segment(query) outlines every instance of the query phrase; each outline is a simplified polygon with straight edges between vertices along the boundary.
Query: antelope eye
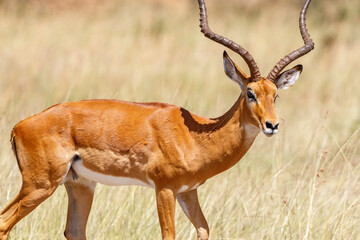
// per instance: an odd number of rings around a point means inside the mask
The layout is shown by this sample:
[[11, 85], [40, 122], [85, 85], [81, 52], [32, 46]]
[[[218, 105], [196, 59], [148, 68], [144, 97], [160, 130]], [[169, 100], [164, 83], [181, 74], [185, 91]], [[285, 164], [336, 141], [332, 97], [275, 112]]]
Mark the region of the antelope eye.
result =
[[256, 97], [255, 96], [251, 91], [247, 91], [247, 96], [250, 101], [256, 101]]

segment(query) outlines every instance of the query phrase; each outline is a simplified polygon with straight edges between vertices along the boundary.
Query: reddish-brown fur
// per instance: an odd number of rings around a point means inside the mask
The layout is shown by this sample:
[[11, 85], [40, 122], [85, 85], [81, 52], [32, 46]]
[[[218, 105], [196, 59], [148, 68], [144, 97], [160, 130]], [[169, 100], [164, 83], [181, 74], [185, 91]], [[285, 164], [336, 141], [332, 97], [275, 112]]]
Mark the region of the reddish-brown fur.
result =
[[[232, 108], [221, 117], [214, 119], [203, 118], [174, 105], [155, 103], [132, 103], [113, 100], [93, 100], [70, 103], [58, 104], [39, 114], [22, 121], [13, 128], [12, 137], [23, 178], [23, 186], [18, 196], [12, 203], [1, 212], [0, 232], [5, 239], [13, 225], [54, 192], [66, 174], [68, 165], [77, 153], [83, 161], [84, 166], [94, 171], [109, 175], [127, 177], [138, 179], [150, 185], [149, 179], [154, 183], [158, 198], [159, 215], [164, 237], [175, 235], [173, 210], [169, 211], [164, 209], [173, 208], [175, 199], [183, 186], [188, 186], [187, 191], [181, 193], [181, 199], [196, 199], [196, 189], [189, 190], [196, 185], [203, 184], [207, 179], [229, 168], [241, 159], [253, 142], [259, 131], [257, 127], [258, 115], [266, 119], [274, 116], [272, 103], [276, 88], [270, 81], [264, 80], [251, 85], [266, 108], [257, 107], [253, 110], [249, 110], [246, 98], [241, 95]], [[86, 221], [90, 208], [93, 190], [90, 182], [80, 176], [80, 180], [68, 179], [65, 184], [69, 193], [70, 202], [82, 201], [81, 209], [69, 206], [67, 230], [66, 236], [70, 239], [84, 238]], [[78, 236], [72, 238], [70, 219], [74, 212], [82, 215], [83, 221], [76, 223], [83, 226]], [[208, 228], [204, 219], [200, 221], [189, 216], [193, 223], [201, 226], [204, 235]], [[108, 152], [124, 161], [112, 161], [115, 157], [110, 159], [100, 157]], [[198, 202], [186, 203], [190, 205], [199, 212]]]
[[[234, 50], [238, 49], [241, 56], [249, 62], [254, 75], [248, 78], [224, 52], [224, 64], [226, 75], [240, 85], [242, 93], [231, 109], [219, 118], [211, 119], [198, 116], [180, 107], [161, 103], [134, 103], [111, 100], [95, 100], [58, 104], [39, 114], [22, 121], [15, 126], [10, 137], [22, 176], [23, 183], [19, 194], [0, 213], [0, 240], [5, 240], [14, 225], [54, 192], [59, 185], [64, 183], [68, 194], [69, 204], [65, 235], [67, 239], [86, 239], [85, 232], [87, 220], [90, 211], [96, 183], [94, 179], [98, 182], [131, 180], [131, 184], [139, 184], [155, 188], [158, 214], [163, 239], [175, 239], [175, 203], [177, 199], [185, 213], [197, 230], [198, 239], [208, 239], [209, 228], [199, 205], [197, 194], [197, 187], [213, 176], [228, 169], [238, 162], [250, 148], [258, 133], [262, 131], [268, 136], [276, 135], [278, 128], [278, 120], [274, 112], [274, 100], [278, 89], [285, 89], [294, 84], [303, 69], [300, 65], [286, 71], [273, 79], [257, 77], [260, 73], [250, 54], [233, 43], [219, 35], [214, 34], [208, 27], [205, 6], [203, 0], [198, 0], [200, 5], [202, 29], [206, 36]], [[300, 16], [300, 28], [308, 43], [311, 40], [305, 29], [305, 13], [310, 0], [306, 1]]]

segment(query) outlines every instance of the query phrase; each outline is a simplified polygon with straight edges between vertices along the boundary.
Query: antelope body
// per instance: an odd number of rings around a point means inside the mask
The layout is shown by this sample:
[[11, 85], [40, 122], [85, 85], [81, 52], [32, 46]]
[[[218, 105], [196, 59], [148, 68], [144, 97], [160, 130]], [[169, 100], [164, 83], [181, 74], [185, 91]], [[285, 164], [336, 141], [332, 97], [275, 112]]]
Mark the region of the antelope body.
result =
[[305, 45], [286, 56], [276, 65], [267, 78], [262, 77], [250, 53], [234, 42], [212, 32], [208, 26], [204, 0], [198, 0], [200, 8], [201, 21], [201, 29], [205, 36], [229, 48], [242, 56], [250, 68], [251, 76], [247, 76], [230, 58], [225, 51], [223, 57], [225, 73], [232, 80], [240, 85], [241, 94], [230, 110], [220, 117], [211, 119], [198, 116], [180, 107], [161, 103], [135, 103], [112, 100], [90, 100], [56, 105], [39, 114], [22, 121], [15, 126], [11, 135], [11, 142], [23, 179], [23, 184], [19, 193], [0, 213], [0, 240], [6, 239], [14, 225], [54, 192], [59, 185], [65, 184], [69, 200], [67, 222], [64, 236], [68, 239], [85, 239], [85, 229], [93, 198], [96, 183], [111, 185], [140, 185], [155, 189], [158, 212], [163, 239], [175, 239], [175, 204], [176, 198], [184, 212], [197, 230], [198, 239], [208, 239], [209, 228], [199, 205], [196, 189], [211, 177], [230, 168], [240, 160], [251, 146], [260, 131], [270, 137], [277, 133], [279, 123], [274, 111], [274, 101], [277, 95], [277, 89], [284, 89], [294, 84], [302, 69], [300, 65], [279, 74], [290, 62], [312, 50], [314, 46], [305, 26], [305, 16], [310, 0], [307, 0], [300, 14], [300, 29]]

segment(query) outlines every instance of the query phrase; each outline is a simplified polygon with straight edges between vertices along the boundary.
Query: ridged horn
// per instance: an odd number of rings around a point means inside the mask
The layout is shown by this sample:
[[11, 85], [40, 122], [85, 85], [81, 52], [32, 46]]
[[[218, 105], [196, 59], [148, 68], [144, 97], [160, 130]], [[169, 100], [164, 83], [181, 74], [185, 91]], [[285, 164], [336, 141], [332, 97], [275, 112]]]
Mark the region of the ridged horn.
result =
[[306, 0], [306, 1], [300, 13], [299, 22], [299, 26], [301, 35], [305, 45], [287, 55], [278, 62], [267, 76], [267, 79], [274, 82], [282, 70], [289, 64], [298, 58], [308, 53], [309, 52], [314, 49], [314, 43], [310, 37], [310, 36], [306, 27], [306, 13], [311, 0]]
[[238, 44], [229, 39], [215, 33], [210, 29], [208, 25], [207, 14], [206, 6], [205, 5], [204, 0], [198, 0], [200, 12], [200, 24], [201, 32], [208, 38], [214, 41], [223, 45], [228, 48], [237, 53], [244, 59], [248, 66], [250, 70], [251, 78], [252, 81], [257, 81], [261, 79], [261, 75], [256, 63], [251, 54], [241, 46]]

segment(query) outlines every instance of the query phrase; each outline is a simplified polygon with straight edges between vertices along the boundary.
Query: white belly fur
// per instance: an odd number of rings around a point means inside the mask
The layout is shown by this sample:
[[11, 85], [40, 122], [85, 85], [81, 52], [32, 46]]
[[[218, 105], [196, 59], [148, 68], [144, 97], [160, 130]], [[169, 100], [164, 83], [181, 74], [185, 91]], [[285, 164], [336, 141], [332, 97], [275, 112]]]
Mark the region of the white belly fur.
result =
[[155, 187], [153, 186], [148, 183], [141, 181], [137, 179], [126, 177], [119, 177], [108, 175], [107, 175], [93, 171], [87, 168], [82, 164], [82, 160], [80, 159], [73, 162], [72, 166], [75, 171], [78, 175], [87, 179], [91, 181], [111, 186], [135, 185], [136, 185], [148, 187], [153, 188]]

